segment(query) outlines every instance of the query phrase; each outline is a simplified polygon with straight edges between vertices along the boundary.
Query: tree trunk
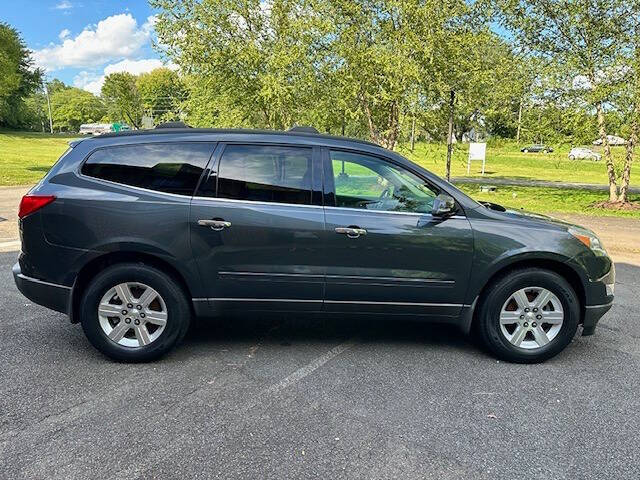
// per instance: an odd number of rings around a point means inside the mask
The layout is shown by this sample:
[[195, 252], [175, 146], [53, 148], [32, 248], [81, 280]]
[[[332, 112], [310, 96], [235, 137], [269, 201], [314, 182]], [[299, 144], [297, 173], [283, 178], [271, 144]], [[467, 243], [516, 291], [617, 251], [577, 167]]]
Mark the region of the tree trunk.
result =
[[453, 125], [454, 115], [455, 93], [452, 89], [450, 92], [449, 113], [448, 133], [447, 140], [447, 148], [446, 171], [446, 180], [450, 182], [451, 165], [451, 161], [453, 145]]
[[620, 192], [618, 200], [624, 203], [628, 203], [628, 192], [630, 180], [630, 176], [633, 159], [634, 149], [638, 139], [638, 121], [637, 119], [639, 111], [638, 105], [636, 105], [632, 113], [631, 130], [628, 142], [626, 148], [626, 153], [621, 182]]
[[523, 100], [521, 99], [520, 101], [518, 114], [517, 129], [517, 133], [516, 138], [518, 145], [520, 141], [521, 127], [522, 118], [523, 104]]
[[411, 138], [410, 149], [412, 153], [414, 151], [415, 141], [415, 133], [416, 121], [415, 112], [412, 119]]
[[596, 103], [597, 119], [600, 138], [602, 142], [603, 149], [607, 170], [609, 185], [609, 202], [618, 202], [618, 192], [614, 164], [611, 153], [611, 149], [607, 137], [604, 113], [602, 107], [602, 102]]

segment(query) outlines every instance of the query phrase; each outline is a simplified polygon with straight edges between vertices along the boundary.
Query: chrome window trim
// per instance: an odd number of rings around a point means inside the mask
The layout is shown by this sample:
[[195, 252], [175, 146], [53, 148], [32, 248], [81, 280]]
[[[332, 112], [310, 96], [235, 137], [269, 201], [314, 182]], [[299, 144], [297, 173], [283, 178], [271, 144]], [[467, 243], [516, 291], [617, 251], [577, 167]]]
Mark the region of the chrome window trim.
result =
[[227, 198], [215, 197], [193, 196], [191, 199], [199, 201], [226, 202], [235, 203], [243, 203], [256, 205], [277, 206], [311, 208], [321, 209], [325, 207], [319, 205], [301, 204], [297, 204], [274, 202], [270, 202], [250, 200], [229, 199]]

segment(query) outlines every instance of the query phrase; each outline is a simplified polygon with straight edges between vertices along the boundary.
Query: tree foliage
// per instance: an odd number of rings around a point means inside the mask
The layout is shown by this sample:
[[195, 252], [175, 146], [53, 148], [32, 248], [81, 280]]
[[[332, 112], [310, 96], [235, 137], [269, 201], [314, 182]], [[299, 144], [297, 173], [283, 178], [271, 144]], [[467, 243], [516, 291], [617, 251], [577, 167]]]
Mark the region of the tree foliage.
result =
[[106, 104], [110, 118], [115, 121], [124, 121], [135, 128], [140, 128], [142, 123], [143, 110], [142, 105], [142, 99], [138, 89], [135, 75], [125, 72], [111, 73], [106, 77], [101, 90], [101, 94]]
[[33, 69], [30, 53], [17, 31], [5, 23], [0, 23], [0, 125], [12, 127], [20, 127], [25, 123], [26, 113], [24, 100], [40, 86], [42, 78], [42, 72], [38, 69]]

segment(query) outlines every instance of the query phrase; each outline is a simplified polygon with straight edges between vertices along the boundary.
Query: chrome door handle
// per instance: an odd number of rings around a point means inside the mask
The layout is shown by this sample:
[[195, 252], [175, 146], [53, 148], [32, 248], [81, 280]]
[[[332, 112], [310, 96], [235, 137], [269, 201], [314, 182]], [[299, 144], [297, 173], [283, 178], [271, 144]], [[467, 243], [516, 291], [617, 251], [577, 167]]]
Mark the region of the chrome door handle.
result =
[[350, 238], [357, 238], [363, 235], [366, 235], [367, 233], [366, 229], [364, 229], [357, 227], [336, 227], [335, 230], [336, 233], [343, 234], [347, 235]]
[[223, 229], [231, 227], [231, 222], [222, 220], [216, 220], [202, 219], [197, 221], [198, 225], [210, 227], [212, 230], [219, 231], [223, 230]]

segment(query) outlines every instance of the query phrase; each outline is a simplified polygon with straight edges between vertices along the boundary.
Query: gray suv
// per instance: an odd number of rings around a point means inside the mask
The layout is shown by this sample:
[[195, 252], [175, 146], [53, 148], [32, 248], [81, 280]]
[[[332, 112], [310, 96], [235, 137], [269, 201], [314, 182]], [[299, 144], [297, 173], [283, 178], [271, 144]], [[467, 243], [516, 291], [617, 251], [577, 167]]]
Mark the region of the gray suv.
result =
[[581, 323], [583, 334], [592, 334], [599, 319], [613, 306], [614, 266], [597, 237], [589, 230], [541, 216], [506, 210], [495, 204], [479, 204], [447, 182], [397, 154], [367, 142], [300, 131], [285, 132], [164, 128], [151, 131], [110, 134], [74, 142], [40, 183], [23, 198], [19, 211], [22, 249], [13, 271], [17, 287], [32, 301], [68, 315], [72, 323], [80, 323], [90, 342], [107, 356], [120, 361], [150, 361], [169, 351], [183, 338], [193, 317], [210, 317], [233, 312], [318, 312], [422, 319], [453, 324], [477, 338], [494, 356], [516, 362], [539, 362], [554, 356], [569, 344]]

